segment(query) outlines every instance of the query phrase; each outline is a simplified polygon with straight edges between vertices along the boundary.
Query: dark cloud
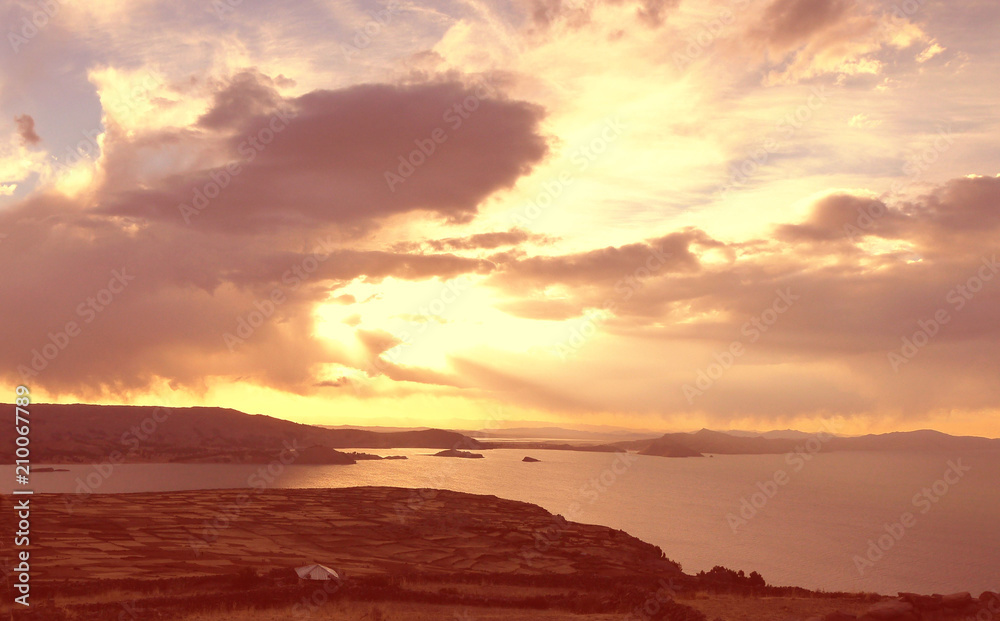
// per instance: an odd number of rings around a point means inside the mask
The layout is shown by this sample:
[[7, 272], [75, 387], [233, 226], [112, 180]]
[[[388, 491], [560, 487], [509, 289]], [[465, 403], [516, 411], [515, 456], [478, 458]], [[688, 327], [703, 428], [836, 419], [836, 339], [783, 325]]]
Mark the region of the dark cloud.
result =
[[40, 137], [35, 131], [35, 122], [32, 116], [25, 114], [14, 117], [17, 128], [17, 131], [21, 138], [24, 146], [32, 146], [37, 144], [42, 141]]
[[212, 108], [198, 120], [198, 125], [210, 129], [220, 129], [238, 127], [244, 125], [251, 119], [270, 113], [276, 109], [281, 99], [270, 78], [254, 71], [246, 71], [236, 75], [222, 90], [215, 93]]
[[577, 253], [569, 255], [537, 256], [517, 260], [505, 265], [491, 278], [491, 282], [501, 287], [543, 289], [553, 283], [572, 285], [612, 285], [623, 278], [628, 277], [638, 271], [642, 273], [694, 272], [700, 269], [698, 257], [693, 250], [694, 246], [716, 247], [721, 245], [702, 232], [692, 229], [644, 242]]
[[890, 212], [889, 207], [881, 200], [840, 193], [828, 196], [820, 200], [813, 206], [813, 210], [805, 223], [781, 225], [777, 227], [776, 234], [779, 239], [794, 242], [801, 241], [850, 243], [868, 235], [889, 234], [903, 224], [905, 216], [898, 212]]
[[[195, 235], [151, 223], [134, 232], [116, 222], [84, 215], [68, 216], [74, 204], [46, 196], [0, 217], [4, 226], [16, 221], [19, 235], [0, 246], [1, 257], [25, 268], [3, 284], [4, 294], [30, 296], [32, 304], [4, 306], [0, 318], [12, 331], [2, 355], [7, 368], [32, 368], [32, 359], [51, 343], [69, 342], [40, 372], [21, 379], [57, 392], [139, 391], [160, 379], [191, 387], [201, 387], [207, 377], [240, 374], [255, 382], [298, 391], [312, 383], [311, 366], [325, 361], [351, 365], [353, 359], [337, 345], [322, 344], [313, 338], [315, 305], [327, 301], [337, 285], [362, 276], [374, 282], [386, 277], [417, 280], [491, 270], [491, 263], [447, 255], [411, 255], [337, 248], [336, 243], [319, 237], [308, 244], [309, 251], [274, 251], [271, 245], [288, 245], [288, 239]], [[66, 339], [63, 335], [69, 322], [76, 323], [81, 333]], [[117, 273], [123, 273], [128, 285], [109, 285]], [[349, 304], [351, 296], [336, 296], [333, 301]]]
[[[164, 181], [155, 188], [121, 192], [108, 201], [104, 213], [137, 216], [185, 225], [183, 210], [202, 228], [263, 231], [276, 227], [300, 227], [336, 223], [345, 227], [363, 225], [390, 215], [422, 210], [455, 222], [465, 222], [476, 215], [480, 202], [496, 191], [511, 186], [547, 153], [546, 142], [537, 131], [544, 110], [534, 105], [507, 100], [489, 86], [467, 86], [457, 81], [403, 86], [382, 84], [357, 86], [338, 91], [316, 91], [293, 100], [276, 102], [274, 111], [249, 116], [239, 122], [239, 129], [220, 137], [215, 158], [230, 164], [189, 172]], [[262, 94], [245, 106], [232, 104], [230, 95], [222, 95], [206, 117], [214, 127], [225, 123], [222, 112], [236, 120], [254, 106], [273, 102]], [[246, 74], [225, 89], [260, 93], [263, 87]]]
[[764, 11], [755, 33], [760, 38], [775, 46], [782, 48], [794, 47], [816, 37], [820, 33], [839, 24], [849, 15], [851, 10], [857, 3], [852, 0], [774, 0]]
[[989, 239], [1000, 232], [1000, 180], [996, 177], [973, 176], [951, 180], [918, 199], [887, 205], [883, 200], [840, 193], [831, 195], [817, 201], [805, 223], [778, 226], [776, 230], [777, 238], [791, 242], [833, 242], [852, 245], [866, 237], [905, 241], [913, 244], [915, 251], [922, 255], [942, 258], [962, 256], [970, 250], [977, 252], [986, 247]]

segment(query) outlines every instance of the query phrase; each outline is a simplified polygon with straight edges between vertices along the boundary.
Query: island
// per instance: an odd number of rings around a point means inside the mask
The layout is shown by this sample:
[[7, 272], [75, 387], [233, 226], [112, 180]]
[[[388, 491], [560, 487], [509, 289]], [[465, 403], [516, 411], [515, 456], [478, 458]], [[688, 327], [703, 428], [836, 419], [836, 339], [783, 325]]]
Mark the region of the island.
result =
[[474, 459], [484, 458], [484, 454], [475, 453], [453, 449], [447, 449], [434, 454], [435, 457], [448, 457]]

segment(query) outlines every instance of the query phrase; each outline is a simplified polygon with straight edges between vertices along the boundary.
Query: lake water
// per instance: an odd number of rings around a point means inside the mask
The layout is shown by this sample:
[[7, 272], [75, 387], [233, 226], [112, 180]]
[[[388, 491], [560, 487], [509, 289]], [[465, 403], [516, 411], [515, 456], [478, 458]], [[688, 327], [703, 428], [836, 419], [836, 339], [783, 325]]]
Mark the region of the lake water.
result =
[[[360, 462], [351, 466], [287, 466], [271, 486], [301, 488], [370, 485], [441, 488], [526, 501], [578, 521], [616, 527], [659, 546], [690, 573], [716, 566], [759, 571], [769, 583], [820, 589], [894, 593], [898, 591], [937, 592], [1000, 590], [1000, 452], [974, 452], [962, 454], [848, 453], [819, 454], [808, 461], [789, 460], [783, 455], [743, 456], [679, 459], [580, 452], [507, 449], [484, 451], [485, 459], [434, 458], [427, 449], [393, 449], [376, 453], [408, 455], [409, 460]], [[246, 487], [261, 465], [120, 464], [105, 479], [91, 466], [57, 466], [70, 472], [32, 473], [35, 492], [75, 492], [87, 480], [97, 493]], [[13, 478], [13, 465], [0, 468], [7, 481]], [[543, 460], [539, 463], [521, 463], [527, 454]]]

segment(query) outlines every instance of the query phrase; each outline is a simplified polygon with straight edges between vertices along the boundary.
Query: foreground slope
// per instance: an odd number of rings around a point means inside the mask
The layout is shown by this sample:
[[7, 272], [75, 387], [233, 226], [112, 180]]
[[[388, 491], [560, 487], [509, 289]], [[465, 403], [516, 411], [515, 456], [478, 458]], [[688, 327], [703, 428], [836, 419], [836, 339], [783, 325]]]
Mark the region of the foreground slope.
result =
[[678, 571], [676, 565], [664, 558], [659, 548], [608, 527], [571, 523], [532, 504], [450, 491], [371, 487], [334, 489], [277, 489], [221, 490], [126, 494], [44, 494], [33, 497], [33, 581], [80, 578], [84, 566], [86, 578], [158, 578], [233, 572], [248, 565], [262, 570], [319, 562], [353, 574], [392, 573], [399, 570], [454, 573], [579, 574], [594, 572], [609, 576]]
[[[840, 610], [849, 613], [825, 619], [953, 621], [988, 612], [989, 598], [910, 596], [920, 616], [891, 617], [866, 615], [874, 606], [901, 608], [907, 602], [878, 596], [815, 593], [792, 587], [768, 587], [761, 578], [721, 568], [687, 576], [656, 547], [608, 527], [571, 523], [534, 505], [485, 496], [437, 490], [365, 487], [341, 489], [212, 490], [166, 493], [86, 495], [42, 494], [32, 497], [31, 582], [35, 621], [93, 621], [152, 618], [192, 621], [275, 621], [279, 619], [394, 619], [401, 621], [460, 619], [609, 621], [619, 619], [674, 621], [803, 619]], [[326, 584], [299, 580], [292, 568], [317, 562], [335, 568], [346, 580]]]

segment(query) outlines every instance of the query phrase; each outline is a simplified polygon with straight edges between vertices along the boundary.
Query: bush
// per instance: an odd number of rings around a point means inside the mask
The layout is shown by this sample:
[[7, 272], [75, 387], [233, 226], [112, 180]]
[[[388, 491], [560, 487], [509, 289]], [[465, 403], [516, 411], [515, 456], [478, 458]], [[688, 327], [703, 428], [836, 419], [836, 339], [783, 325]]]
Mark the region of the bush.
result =
[[233, 583], [235, 587], [242, 589], [251, 589], [257, 586], [261, 583], [261, 578], [253, 568], [249, 567], [245, 567], [236, 574], [235, 575]]
[[766, 582], [758, 572], [753, 571], [747, 576], [743, 570], [735, 571], [722, 566], [715, 566], [708, 572], [699, 572], [696, 576], [704, 585], [709, 586], [724, 587], [742, 589], [754, 589], [767, 587]]

